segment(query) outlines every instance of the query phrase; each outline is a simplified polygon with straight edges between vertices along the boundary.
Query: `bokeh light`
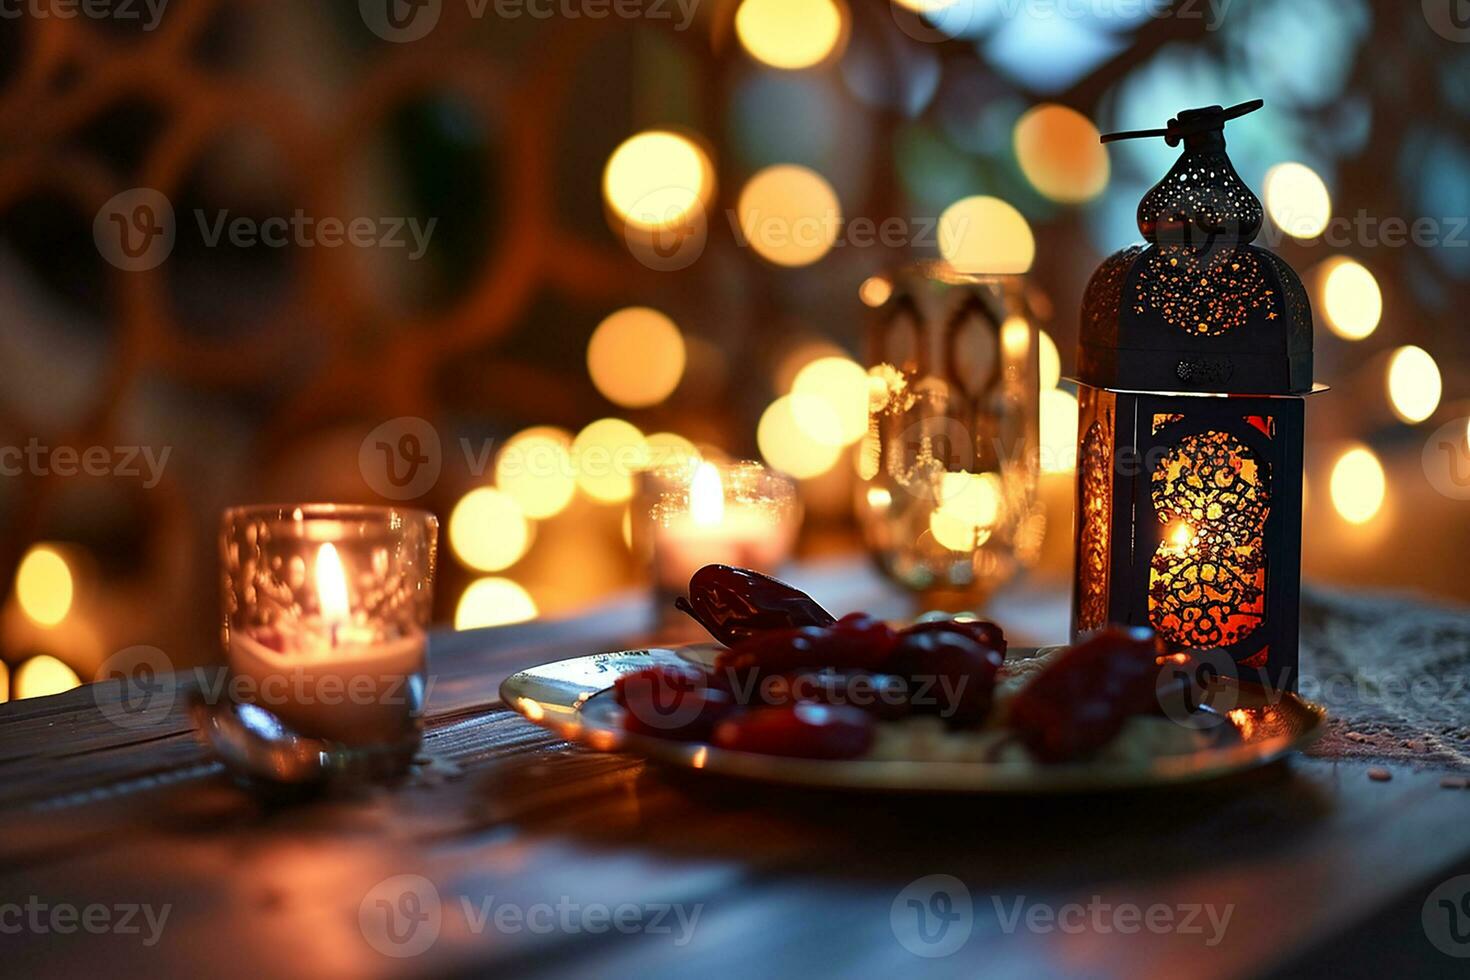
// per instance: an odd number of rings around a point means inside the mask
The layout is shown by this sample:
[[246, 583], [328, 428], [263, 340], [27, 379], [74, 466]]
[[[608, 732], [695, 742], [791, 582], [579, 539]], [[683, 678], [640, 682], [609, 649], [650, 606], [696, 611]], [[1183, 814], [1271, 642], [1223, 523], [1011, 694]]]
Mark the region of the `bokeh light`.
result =
[[1321, 282], [1321, 298], [1324, 319], [1332, 332], [1345, 339], [1360, 340], [1372, 334], [1379, 324], [1382, 314], [1382, 295], [1377, 280], [1367, 268], [1354, 260], [1344, 258], [1331, 261], [1324, 267]]
[[476, 580], [467, 587], [457, 606], [455, 616], [455, 630], [465, 630], [506, 625], [533, 620], [538, 614], [538, 609], [532, 597], [522, 586], [506, 578], [493, 577]]
[[930, 515], [930, 530], [936, 540], [947, 549], [955, 551], [970, 551], [986, 541], [999, 518], [1003, 499], [1000, 478], [994, 473], [949, 472], [943, 475], [938, 493], [939, 507]]
[[859, 288], [859, 298], [867, 306], [874, 308], [882, 307], [891, 298], [893, 291], [892, 283], [885, 276], [872, 276], [865, 280]]
[[41, 626], [55, 626], [65, 619], [72, 605], [74, 591], [72, 573], [64, 557], [53, 548], [39, 544], [29, 550], [19, 565], [16, 577], [15, 592], [20, 607], [27, 617]]
[[550, 518], [561, 512], [569, 505], [575, 494], [576, 484], [570, 450], [572, 439], [571, 433], [552, 427], [537, 427], [518, 433], [507, 442], [496, 462], [495, 484], [516, 502], [526, 517], [541, 520]]
[[1386, 493], [1386, 477], [1382, 466], [1376, 455], [1368, 447], [1358, 446], [1345, 451], [1334, 464], [1330, 480], [1330, 493], [1335, 508], [1342, 518], [1352, 524], [1364, 524], [1373, 518], [1382, 507]]
[[737, 11], [735, 19], [736, 32], [743, 46], [751, 56], [772, 67], [790, 70], [806, 68], [818, 64], [832, 54], [842, 40], [844, 31], [844, 11], [835, 0], [744, 0]]
[[4, 663], [0, 661], [0, 703], [4, 703], [9, 700], [10, 692], [10, 674], [8, 666]]
[[702, 454], [695, 444], [688, 439], [675, 433], [663, 432], [650, 435], [645, 439], [648, 449], [648, 466], [652, 471], [672, 468], [692, 470], [702, 461]]
[[624, 407], [645, 407], [657, 404], [672, 394], [682, 378], [686, 362], [685, 344], [678, 328], [671, 319], [659, 311], [646, 307], [630, 307], [609, 315], [594, 331], [588, 345], [587, 362], [589, 373], [597, 389], [612, 402]]
[[1442, 376], [1434, 358], [1425, 350], [1417, 346], [1409, 345], [1397, 349], [1390, 359], [1387, 374], [1387, 389], [1391, 406], [1396, 415], [1405, 423], [1416, 424], [1430, 418], [1438, 408], [1442, 394]]
[[1265, 175], [1263, 186], [1265, 207], [1274, 225], [1293, 237], [1303, 239], [1315, 238], [1325, 230], [1331, 217], [1331, 199], [1325, 183], [1317, 173], [1306, 165], [1295, 162], [1284, 162], [1271, 167]]
[[830, 183], [814, 170], [797, 165], [781, 164], [766, 168], [752, 176], [743, 189], [738, 202], [738, 211], [743, 237], [760, 256], [777, 265], [795, 267], [811, 265], [825, 256], [835, 244], [843, 220], [840, 203]]
[[1027, 220], [1009, 203], [991, 196], [973, 196], [958, 201], [945, 210], [939, 225], [939, 246], [941, 254], [958, 272], [976, 274], [1023, 274], [1030, 270], [1035, 254], [1035, 241]]
[[1074, 204], [1091, 200], [1106, 188], [1110, 174], [1110, 164], [1097, 127], [1085, 116], [1073, 109], [1058, 104], [1044, 104], [1032, 108], [1022, 115], [1015, 125], [1013, 140], [1016, 156], [1023, 174], [1041, 195], [1059, 203]]
[[523, 557], [530, 545], [531, 529], [520, 506], [510, 494], [492, 487], [482, 487], [471, 491], [462, 498], [451, 513], [448, 528], [449, 541], [454, 552], [461, 562], [471, 568], [482, 571], [497, 571], [510, 567]]
[[17, 700], [54, 695], [74, 689], [80, 685], [80, 678], [68, 665], [50, 655], [39, 655], [26, 661], [16, 668], [13, 679], [12, 690], [13, 699]]
[[642, 433], [630, 423], [619, 419], [607, 418], [592, 422], [578, 434], [573, 444], [572, 453], [578, 486], [592, 499], [605, 503], [624, 503], [633, 495], [635, 474], [649, 466], [649, 447]]
[[1061, 380], [1061, 364], [1059, 351], [1055, 342], [1047, 332], [1043, 330], [1039, 332], [1039, 342], [1040, 386], [1042, 391], [1055, 388]]
[[[823, 357], [809, 363], [798, 372], [792, 390], [795, 394], [809, 396], [792, 403], [798, 422], [810, 437], [820, 440], [832, 436], [834, 420], [838, 446], [846, 446], [856, 442], [867, 433], [870, 381], [868, 373], [857, 362], [845, 357]], [[814, 419], [808, 416], [809, 405], [824, 403], [830, 411], [821, 413]]]
[[650, 130], [634, 135], [620, 145], [610, 157], [603, 174], [603, 192], [609, 207], [623, 220], [640, 229], [653, 230], [668, 228], [681, 224], [702, 210], [714, 194], [714, 169], [703, 149], [684, 136], [664, 130]]
[[[792, 394], [778, 398], [765, 410], [758, 424], [757, 439], [761, 454], [768, 464], [799, 479], [809, 479], [819, 476], [832, 468], [840, 457], [840, 424], [835, 414], [826, 402], [808, 395]], [[814, 428], [821, 438], [813, 438], [808, 432]]]
[[1054, 388], [1042, 391], [1040, 405], [1040, 452], [1042, 471], [1048, 473], [1070, 473], [1075, 467], [1077, 447], [1079, 405], [1076, 398], [1068, 391]]

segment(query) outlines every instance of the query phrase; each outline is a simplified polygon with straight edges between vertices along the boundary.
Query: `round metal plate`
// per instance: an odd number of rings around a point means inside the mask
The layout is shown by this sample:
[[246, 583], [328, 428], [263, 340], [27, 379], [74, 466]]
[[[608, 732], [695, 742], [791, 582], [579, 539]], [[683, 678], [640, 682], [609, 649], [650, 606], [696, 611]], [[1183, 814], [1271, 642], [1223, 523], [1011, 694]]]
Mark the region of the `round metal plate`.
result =
[[[720, 647], [711, 643], [677, 648], [656, 648], [592, 655], [547, 664], [514, 674], [501, 685], [502, 701], [532, 721], [594, 750], [634, 754], [677, 767], [787, 785], [880, 791], [1026, 794], [1088, 792], [1166, 786], [1216, 778], [1266, 765], [1312, 742], [1324, 729], [1325, 709], [1286, 692], [1271, 693], [1257, 685], [1234, 682], [1232, 717], [1243, 738], [1239, 743], [1183, 755], [1163, 756], [1132, 763], [1051, 765], [979, 762], [867, 760], [833, 761], [807, 760], [725, 750], [703, 743], [673, 741], [624, 732], [611, 688], [618, 677], [660, 663], [693, 662], [708, 666]], [[1036, 651], [1014, 650], [1009, 657], [1022, 660]]]

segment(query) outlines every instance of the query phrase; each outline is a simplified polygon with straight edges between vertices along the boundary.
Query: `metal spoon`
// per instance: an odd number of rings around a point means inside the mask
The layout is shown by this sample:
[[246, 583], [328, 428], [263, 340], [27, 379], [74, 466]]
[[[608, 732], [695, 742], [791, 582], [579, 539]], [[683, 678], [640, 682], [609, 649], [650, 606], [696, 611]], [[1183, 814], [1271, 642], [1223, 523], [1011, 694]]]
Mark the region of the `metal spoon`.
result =
[[394, 740], [362, 746], [351, 745], [304, 736], [292, 730], [269, 710], [251, 703], [239, 703], [227, 698], [210, 701], [197, 692], [189, 708], [200, 738], [237, 777], [268, 786], [305, 787], [331, 782], [370, 782], [390, 779], [405, 774], [422, 741], [417, 725]]

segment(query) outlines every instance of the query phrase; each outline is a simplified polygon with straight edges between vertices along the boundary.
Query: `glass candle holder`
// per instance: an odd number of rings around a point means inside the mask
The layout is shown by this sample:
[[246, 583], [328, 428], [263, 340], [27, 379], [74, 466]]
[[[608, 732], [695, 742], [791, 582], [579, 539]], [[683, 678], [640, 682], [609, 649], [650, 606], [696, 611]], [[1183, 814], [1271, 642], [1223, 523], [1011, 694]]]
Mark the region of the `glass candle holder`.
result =
[[672, 598], [685, 594], [692, 574], [705, 565], [719, 563], [771, 573], [777, 571], [792, 553], [801, 522], [801, 509], [795, 483], [790, 478], [752, 462], [721, 463], [697, 459], [644, 474], [640, 490], [640, 503], [645, 515], [642, 534], [652, 572], [660, 617], [671, 620]]
[[994, 589], [1039, 555], [1045, 520], [1037, 500], [1039, 460], [1039, 333], [1026, 311], [1022, 283], [1017, 277], [959, 275], [943, 262], [912, 266], [892, 276], [892, 293], [877, 311], [869, 333], [870, 397], [869, 432], [861, 444], [857, 461], [860, 479], [855, 506], [867, 543], [883, 571], [897, 583], [917, 593], [924, 607], [954, 611], [977, 609]]
[[231, 697], [267, 709], [297, 734], [355, 746], [392, 745], [419, 738], [426, 677], [426, 652], [437, 552], [438, 520], [432, 514], [394, 507], [322, 505], [236, 507], [224, 513], [220, 540], [223, 569], [223, 642], [231, 673]]

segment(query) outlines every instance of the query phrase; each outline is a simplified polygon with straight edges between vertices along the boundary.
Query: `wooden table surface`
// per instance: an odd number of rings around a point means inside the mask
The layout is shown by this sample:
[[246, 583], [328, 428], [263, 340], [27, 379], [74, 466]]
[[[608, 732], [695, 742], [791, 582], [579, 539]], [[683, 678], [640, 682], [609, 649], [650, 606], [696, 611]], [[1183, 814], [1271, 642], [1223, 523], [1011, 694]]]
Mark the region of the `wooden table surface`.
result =
[[[295, 804], [265, 803], [238, 789], [195, 742], [182, 703], [155, 724], [123, 730], [107, 719], [121, 688], [111, 684], [0, 706], [0, 971], [12, 976], [400, 976], [714, 977], [775, 976], [1139, 976], [1376, 975], [1410, 969], [1421, 975], [1465, 976], [1467, 961], [1442, 954], [1427, 939], [1418, 915], [1429, 890], [1470, 863], [1470, 792], [1442, 790], [1439, 774], [1395, 766], [1387, 783], [1367, 779], [1367, 764], [1303, 757], [1225, 782], [1167, 792], [1053, 799], [915, 798], [779, 791], [652, 768], [633, 758], [594, 754], [569, 746], [496, 703], [499, 681], [521, 666], [623, 646], [651, 629], [647, 604], [632, 596], [574, 619], [434, 638], [427, 752], [453, 765], [432, 768], [402, 787]], [[896, 597], [856, 563], [808, 568], [796, 579], [832, 609], [896, 610]], [[997, 618], [1035, 643], [1062, 639], [1067, 618], [1060, 597], [1019, 592], [997, 601]], [[948, 905], [923, 878], [950, 875]], [[918, 926], [943, 939], [932, 947], [913, 939]], [[916, 895], [929, 918], [921, 924], [907, 901]]]

